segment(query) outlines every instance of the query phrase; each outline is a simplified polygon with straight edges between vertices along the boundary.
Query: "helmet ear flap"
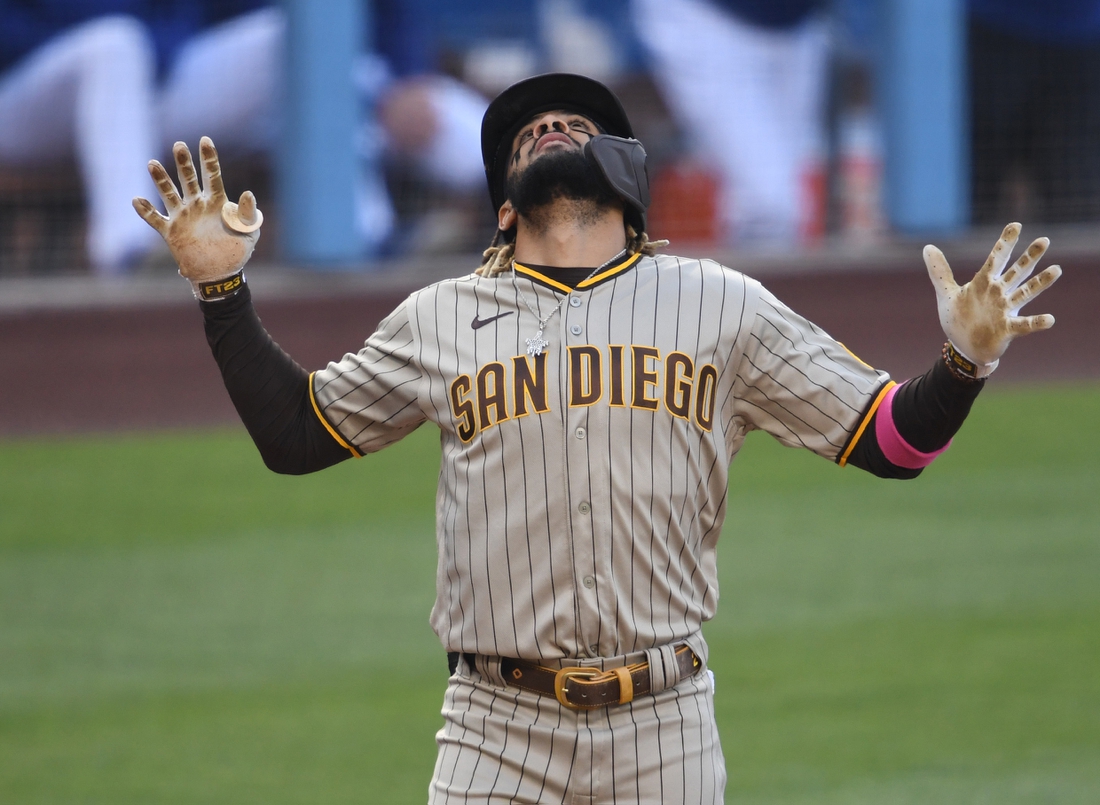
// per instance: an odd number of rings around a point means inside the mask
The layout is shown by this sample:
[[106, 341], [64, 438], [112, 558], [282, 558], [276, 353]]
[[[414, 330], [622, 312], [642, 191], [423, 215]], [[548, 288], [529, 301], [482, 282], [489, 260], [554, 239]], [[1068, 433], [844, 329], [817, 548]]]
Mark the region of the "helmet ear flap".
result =
[[650, 203], [650, 192], [645, 149], [637, 139], [600, 134], [589, 140], [584, 147], [585, 156], [598, 167], [604, 178], [615, 192], [635, 211], [643, 217]]

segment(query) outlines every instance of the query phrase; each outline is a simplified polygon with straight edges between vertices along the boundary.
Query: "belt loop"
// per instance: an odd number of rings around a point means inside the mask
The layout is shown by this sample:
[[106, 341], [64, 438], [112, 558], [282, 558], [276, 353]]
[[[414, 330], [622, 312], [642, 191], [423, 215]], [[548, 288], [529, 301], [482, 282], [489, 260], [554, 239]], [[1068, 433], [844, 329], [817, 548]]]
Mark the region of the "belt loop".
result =
[[645, 656], [649, 671], [650, 679], [650, 690], [655, 693], [666, 688], [665, 681], [665, 675], [662, 657], [660, 647], [654, 647], [645, 650]]
[[665, 645], [645, 650], [646, 659], [649, 665], [650, 681], [650, 692], [654, 694], [674, 686], [679, 682], [679, 674], [674, 655], [675, 645]]
[[690, 647], [700, 662], [701, 667], [705, 668], [708, 664], [709, 656], [709, 648], [701, 633], [697, 632], [686, 638], [683, 643]]
[[501, 670], [501, 658], [493, 656], [479, 655], [475, 656], [475, 667], [477, 672], [489, 683], [496, 686], [503, 686], [507, 684], [503, 677]]
[[664, 666], [666, 682], [663, 688], [669, 688], [673, 687], [680, 682], [681, 678], [679, 664], [676, 659], [676, 650], [679, 644], [666, 644], [660, 647], [662, 661]]

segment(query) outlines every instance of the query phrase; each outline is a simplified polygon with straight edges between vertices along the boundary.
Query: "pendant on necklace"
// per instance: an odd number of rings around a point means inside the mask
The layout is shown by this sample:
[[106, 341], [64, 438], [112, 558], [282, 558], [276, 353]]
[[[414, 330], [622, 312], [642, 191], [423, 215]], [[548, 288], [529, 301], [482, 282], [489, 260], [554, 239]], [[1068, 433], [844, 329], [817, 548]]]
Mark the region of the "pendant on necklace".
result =
[[543, 339], [543, 331], [540, 327], [534, 337], [526, 339], [527, 348], [526, 352], [533, 357], [537, 357], [541, 355], [544, 349], [549, 346], [549, 342]]

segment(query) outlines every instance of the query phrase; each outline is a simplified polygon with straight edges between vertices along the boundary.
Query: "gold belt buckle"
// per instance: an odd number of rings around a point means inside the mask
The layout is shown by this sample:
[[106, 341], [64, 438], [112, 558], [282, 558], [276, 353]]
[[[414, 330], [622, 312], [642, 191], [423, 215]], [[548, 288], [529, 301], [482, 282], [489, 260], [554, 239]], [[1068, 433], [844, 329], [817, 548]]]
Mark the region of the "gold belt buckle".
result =
[[582, 705], [576, 705], [567, 699], [565, 686], [570, 678], [590, 679], [600, 674], [599, 668], [567, 667], [557, 671], [555, 675], [555, 696], [559, 703], [568, 708], [578, 710], [583, 709]]

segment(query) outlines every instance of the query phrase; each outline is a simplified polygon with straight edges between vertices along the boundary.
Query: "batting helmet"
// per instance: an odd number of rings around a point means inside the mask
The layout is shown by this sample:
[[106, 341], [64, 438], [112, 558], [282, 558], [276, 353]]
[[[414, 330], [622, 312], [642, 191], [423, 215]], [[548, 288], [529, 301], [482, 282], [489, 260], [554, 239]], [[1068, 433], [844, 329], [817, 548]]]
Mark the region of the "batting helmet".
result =
[[601, 134], [586, 145], [585, 154], [596, 165], [614, 190], [626, 202], [628, 220], [638, 232], [644, 231], [644, 214], [649, 202], [648, 177], [645, 170], [645, 151], [633, 135], [632, 127], [620, 101], [608, 87], [588, 77], [565, 73], [551, 73], [525, 79], [505, 89], [489, 105], [482, 122], [481, 145], [490, 198], [495, 214], [507, 198], [506, 179], [512, 141], [519, 129], [535, 115], [547, 111], [563, 109], [583, 114], [600, 128]]

